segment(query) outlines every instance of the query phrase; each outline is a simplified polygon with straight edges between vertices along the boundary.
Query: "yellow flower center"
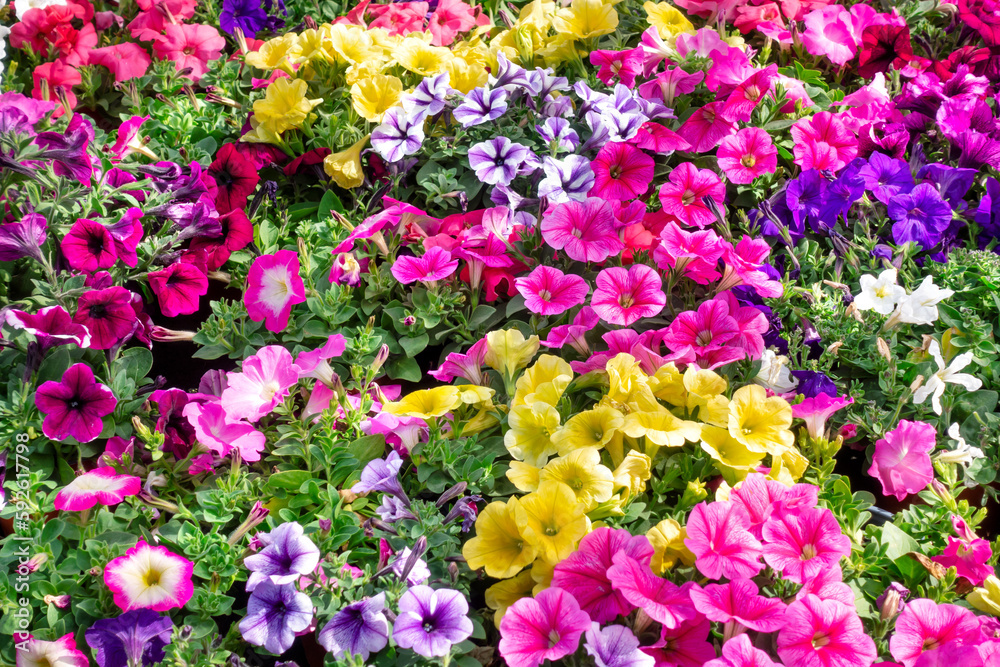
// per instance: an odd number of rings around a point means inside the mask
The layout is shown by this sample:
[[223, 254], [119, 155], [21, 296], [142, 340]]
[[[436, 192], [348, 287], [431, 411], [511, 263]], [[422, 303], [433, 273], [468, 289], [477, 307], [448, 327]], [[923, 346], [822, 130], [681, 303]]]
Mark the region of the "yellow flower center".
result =
[[549, 644], [549, 648], [555, 647], [559, 642], [561, 638], [557, 630], [553, 629], [548, 636]]
[[811, 544], [808, 544], [803, 547], [802, 552], [801, 561], [807, 561], [817, 556], [817, 550], [815, 546]]
[[827, 646], [830, 642], [830, 637], [825, 633], [821, 631], [817, 631], [814, 635], [812, 639], [812, 646], [815, 648], [821, 648]]
[[744, 167], [751, 168], [756, 164], [756, 158], [752, 155], [744, 155], [741, 159], [741, 163]]
[[684, 192], [681, 198], [681, 203], [685, 206], [689, 206], [693, 204], [696, 200], [696, 196], [694, 192], [688, 189], [684, 191]]
[[145, 574], [143, 578], [143, 582], [145, 586], [150, 587], [159, 585], [160, 581], [161, 573], [155, 570], [151, 570]]

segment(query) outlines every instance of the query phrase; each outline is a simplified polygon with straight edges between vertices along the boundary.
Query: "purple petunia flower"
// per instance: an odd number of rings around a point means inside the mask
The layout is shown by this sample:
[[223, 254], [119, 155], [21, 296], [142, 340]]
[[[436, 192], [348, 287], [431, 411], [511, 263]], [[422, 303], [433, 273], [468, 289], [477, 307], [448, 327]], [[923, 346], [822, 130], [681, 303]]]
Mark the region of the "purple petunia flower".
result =
[[595, 111], [591, 111], [586, 114], [585, 120], [587, 125], [590, 130], [590, 135], [582, 145], [579, 152], [584, 153], [600, 150], [607, 142], [611, 140], [611, 130], [609, 125], [601, 114]]
[[894, 195], [909, 193], [914, 188], [914, 180], [908, 164], [902, 160], [892, 158], [879, 152], [873, 152], [868, 160], [868, 164], [862, 167], [858, 174], [864, 179], [866, 189], [872, 191], [876, 199], [886, 205]]
[[301, 576], [311, 574], [319, 563], [320, 553], [319, 549], [304, 533], [303, 527], [295, 522], [289, 522], [280, 525], [269, 533], [256, 535], [266, 546], [260, 552], [247, 557], [244, 562], [246, 566], [252, 573], [247, 580], [246, 591], [255, 591], [257, 587], [267, 582], [279, 585], [292, 583]]
[[98, 619], [85, 633], [85, 640], [95, 653], [95, 659], [99, 667], [147, 667], [161, 662], [165, 656], [165, 647], [171, 643], [173, 625], [170, 619], [148, 609], [137, 609], [123, 614], [114, 619]]
[[414, 552], [407, 546], [397, 556], [391, 564], [393, 572], [402, 580], [405, 574], [405, 580], [408, 585], [415, 586], [426, 582], [430, 577], [431, 573], [425, 561], [418, 556], [414, 560], [408, 571], [404, 571]]
[[818, 170], [809, 169], [804, 171], [796, 178], [788, 182], [786, 189], [786, 202], [797, 225], [802, 226], [809, 219], [814, 220], [818, 219], [821, 208], [825, 200], [827, 184]]
[[320, 632], [318, 639], [320, 644], [338, 660], [348, 655], [358, 655], [366, 662], [370, 655], [383, 649], [388, 644], [389, 624], [384, 612], [385, 594], [380, 593], [372, 597], [349, 604], [336, 613]]
[[541, 138], [549, 144], [556, 143], [557, 146], [567, 151], [573, 151], [580, 144], [580, 139], [576, 131], [572, 129], [568, 121], [563, 118], [547, 118], [544, 123], [535, 127]]
[[26, 257], [30, 257], [38, 261], [42, 260], [41, 246], [46, 242], [47, 221], [42, 215], [35, 213], [30, 213], [23, 216], [19, 222], [0, 224], [0, 261], [13, 261]]
[[402, 519], [415, 519], [416, 517], [410, 512], [406, 503], [402, 500], [394, 496], [387, 494], [383, 496], [381, 505], [375, 509], [384, 522], [391, 524]]
[[529, 148], [520, 144], [511, 142], [508, 138], [500, 136], [488, 141], [479, 143], [471, 147], [468, 154], [470, 167], [474, 170], [479, 180], [491, 185], [508, 185], [518, 176], [521, 169], [529, 159], [534, 157]]
[[453, 111], [454, 118], [466, 128], [495, 120], [507, 112], [507, 91], [501, 88], [487, 90], [481, 87], [476, 87], [465, 96], [465, 100]]
[[544, 117], [567, 117], [572, 115], [574, 111], [573, 107], [572, 100], [569, 96], [564, 95], [559, 97], [548, 97], [540, 107], [539, 114]]
[[503, 89], [509, 93], [513, 93], [519, 89], [525, 88], [529, 88], [529, 77], [526, 69], [511, 62], [502, 51], [497, 51], [497, 58], [498, 66], [495, 75], [491, 72], [488, 77], [488, 83], [494, 89]]
[[359, 482], [352, 487], [351, 491], [356, 494], [361, 494], [373, 491], [385, 493], [405, 499], [406, 497], [398, 478], [398, 473], [402, 466], [403, 461], [396, 451], [391, 451], [385, 459], [376, 459], [369, 462], [362, 471]]
[[951, 205], [954, 210], [964, 210], [967, 205], [963, 199], [966, 194], [972, 186], [978, 172], [974, 169], [957, 168], [937, 163], [931, 163], [921, 167], [917, 173], [917, 178], [935, 185], [942, 197]]
[[819, 218], [832, 227], [836, 225], [838, 217], [842, 215], [846, 219], [850, 207], [864, 195], [865, 189], [865, 181], [859, 173], [859, 167], [852, 164], [842, 170], [837, 179], [830, 183], [826, 191], [826, 197], [824, 203], [819, 212]]
[[653, 667], [655, 660], [652, 656], [641, 651], [639, 647], [639, 641], [628, 627], [620, 625], [610, 625], [602, 629], [598, 623], [592, 623], [590, 629], [586, 631], [585, 637], [584, 648], [588, 654], [592, 656], [598, 667]]
[[935, 187], [930, 184], [924, 183], [916, 186], [910, 193], [897, 196], [888, 203], [888, 216], [896, 221], [892, 227], [893, 240], [898, 244], [912, 241], [917, 243], [926, 250], [937, 244], [953, 219], [951, 207], [943, 200]]
[[838, 392], [836, 385], [830, 378], [821, 372], [811, 371], [791, 371], [791, 375], [799, 382], [795, 390], [807, 398], [814, 398], [821, 393], [825, 393], [830, 396], [836, 396]]
[[1000, 182], [989, 176], [986, 180], [986, 191], [981, 199], [975, 214], [975, 223], [982, 228], [984, 234], [980, 237], [982, 242], [987, 242], [992, 238], [1000, 236]]
[[90, 343], [90, 334], [85, 326], [75, 323], [67, 311], [60, 306], [48, 306], [34, 314], [19, 310], [9, 310], [6, 314], [6, 323], [13, 328], [23, 330], [35, 336], [43, 352], [58, 345], [69, 344], [75, 344], [81, 347], [88, 347]]
[[571, 201], [583, 201], [587, 199], [587, 194], [594, 184], [595, 177], [589, 161], [581, 155], [570, 155], [561, 160], [546, 156], [543, 160], [543, 166], [545, 177], [538, 183], [538, 196], [547, 197], [550, 203], [563, 203]]
[[539, 97], [545, 99], [554, 92], [567, 91], [570, 87], [567, 78], [555, 76], [552, 68], [536, 69], [528, 73], [528, 86], [535, 97]]
[[233, 34], [238, 26], [246, 36], [252, 38], [268, 25], [268, 17], [262, 5], [261, 0], [223, 0], [223, 8], [219, 18], [219, 25], [227, 34]]
[[591, 112], [599, 112], [608, 102], [610, 98], [607, 94], [595, 91], [584, 81], [578, 81], [573, 86], [574, 91], [580, 99], [578, 111], [578, 116], [584, 117]]
[[402, 107], [394, 107], [384, 114], [382, 123], [372, 132], [371, 141], [372, 148], [384, 159], [389, 162], [398, 162], [405, 156], [415, 154], [420, 148], [425, 137], [423, 127], [426, 114], [418, 112], [412, 115], [406, 113]]
[[246, 617], [239, 624], [239, 629], [244, 639], [251, 644], [262, 647], [274, 654], [281, 654], [288, 650], [293, 644], [296, 634], [308, 628], [313, 619], [313, 604], [308, 596], [296, 590], [293, 583], [277, 585], [269, 581], [265, 581], [255, 588], [248, 602]]
[[408, 116], [412, 117], [420, 113], [431, 115], [439, 113], [445, 108], [448, 95], [458, 92], [450, 88], [450, 72], [446, 71], [435, 76], [422, 79], [413, 91], [402, 96], [401, 103]]
[[610, 141], [619, 142], [626, 142], [632, 140], [638, 134], [640, 127], [648, 120], [641, 112], [633, 113], [622, 112], [614, 108], [610, 108], [601, 113], [601, 121], [608, 128]]
[[410, 588], [401, 598], [398, 605], [399, 611], [393, 630], [393, 639], [401, 648], [410, 648], [420, 655], [428, 658], [446, 656], [454, 644], [463, 641], [471, 635], [474, 626], [467, 616], [469, 607], [467, 602], [460, 592], [450, 589], [435, 590], [423, 585]]

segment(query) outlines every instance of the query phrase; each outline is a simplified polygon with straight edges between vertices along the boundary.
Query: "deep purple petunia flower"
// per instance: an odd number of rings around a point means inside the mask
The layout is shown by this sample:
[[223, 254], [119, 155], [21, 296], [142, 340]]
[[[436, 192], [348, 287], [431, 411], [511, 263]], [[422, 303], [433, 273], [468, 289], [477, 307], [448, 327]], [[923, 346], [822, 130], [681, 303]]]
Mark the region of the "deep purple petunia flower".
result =
[[405, 499], [406, 497], [398, 478], [398, 473], [402, 466], [403, 461], [397, 452], [393, 451], [384, 459], [375, 459], [369, 462], [362, 471], [359, 482], [352, 487], [351, 491], [356, 494], [360, 494], [375, 491], [385, 493]]
[[33, 314], [18, 310], [9, 310], [6, 314], [6, 321], [8, 325], [14, 328], [23, 330], [35, 336], [43, 352], [55, 346], [72, 343], [85, 348], [90, 345], [90, 334], [85, 327], [74, 322], [68, 312], [60, 306], [48, 306]]
[[96, 382], [93, 372], [87, 364], [77, 363], [70, 367], [59, 381], [47, 381], [38, 388], [35, 395], [35, 405], [44, 416], [43, 432], [47, 438], [59, 441], [71, 437], [82, 443], [96, 439], [103, 429], [103, 418], [113, 412], [117, 404], [117, 400], [109, 388]]
[[417, 112], [412, 115], [406, 113], [402, 107], [395, 107], [386, 112], [383, 118], [383, 122], [372, 132], [371, 139], [372, 148], [384, 159], [388, 162], [398, 162], [406, 156], [416, 153], [420, 148], [424, 139], [423, 125], [426, 115], [421, 112]]
[[121, 614], [118, 618], [97, 620], [85, 633], [86, 642], [95, 651], [95, 659], [99, 667], [147, 667], [161, 662], [165, 656], [165, 647], [171, 643], [173, 628], [172, 620], [149, 609], [138, 609]]
[[247, 557], [244, 562], [246, 566], [252, 573], [248, 579], [246, 589], [251, 592], [268, 582], [279, 585], [291, 584], [301, 576], [311, 574], [319, 563], [320, 555], [319, 549], [304, 533], [303, 527], [295, 522], [288, 522], [280, 525], [269, 533], [257, 535], [267, 546], [259, 552]]
[[507, 110], [507, 90], [500, 88], [489, 90], [479, 87], [473, 89], [466, 95], [464, 100], [453, 112], [454, 118], [466, 128], [495, 120], [504, 114]]
[[388, 644], [389, 624], [384, 612], [385, 592], [381, 592], [375, 596], [349, 604], [340, 610], [320, 631], [318, 639], [320, 644], [338, 660], [348, 655], [358, 655], [366, 662], [372, 653], [377, 653]]
[[117, 255], [113, 238], [109, 230], [98, 222], [84, 218], [79, 218], [61, 242], [61, 247], [71, 267], [78, 270], [90, 272], [110, 268], [117, 259]]
[[514, 179], [525, 162], [531, 159], [533, 155], [529, 148], [520, 144], [511, 142], [508, 138], [500, 136], [485, 142], [478, 143], [469, 149], [468, 156], [470, 166], [475, 172], [480, 181], [492, 185], [509, 185]]
[[239, 624], [240, 632], [246, 641], [257, 646], [262, 646], [271, 653], [280, 654], [288, 650], [293, 644], [296, 634], [308, 628], [313, 619], [313, 604], [308, 596], [296, 590], [294, 584], [289, 583], [278, 585], [270, 581], [265, 581], [255, 588], [248, 602], [247, 615]]
[[[864, 195], [865, 189], [865, 181], [859, 173], [860, 166], [852, 163], [842, 170], [838, 177], [828, 186], [824, 203], [819, 212], [819, 218], [832, 227], [836, 225], [838, 217], [842, 216], [846, 219], [850, 207]], [[854, 161], [864, 163], [864, 160], [859, 159]]]
[[41, 246], [46, 242], [47, 221], [42, 215], [35, 213], [28, 213], [18, 222], [0, 224], [0, 261], [13, 261], [25, 257], [30, 257], [42, 261]]
[[589, 192], [595, 181], [595, 176], [589, 160], [580, 155], [569, 155], [561, 160], [547, 156], [543, 158], [542, 163], [545, 176], [538, 184], [538, 196], [547, 197], [550, 203], [563, 203], [571, 201], [585, 201]]
[[247, 37], [253, 38], [256, 34], [267, 26], [268, 18], [263, 8], [261, 0], [223, 0], [223, 9], [219, 17], [219, 25], [227, 34], [233, 34], [236, 27], [240, 28]]
[[893, 196], [910, 192], [914, 186], [913, 176], [908, 165], [905, 161], [892, 158], [880, 152], [873, 152], [868, 160], [868, 164], [862, 167], [859, 174], [864, 180], [866, 189], [872, 192], [877, 199], [885, 205]]
[[909, 193], [896, 196], [888, 203], [888, 216], [896, 221], [892, 227], [893, 240], [898, 244], [912, 241], [918, 243], [923, 249], [929, 249], [938, 243], [952, 220], [952, 211], [948, 203], [943, 200], [935, 187], [930, 184], [924, 183], [917, 186]]
[[73, 321], [86, 327], [91, 335], [91, 348], [103, 350], [109, 349], [128, 338], [136, 328], [137, 322], [136, 311], [132, 308], [130, 292], [122, 287], [115, 286], [108, 288], [88, 291], [79, 297], [77, 310], [73, 317]]
[[57, 175], [70, 176], [78, 180], [82, 185], [89, 185], [93, 171], [92, 162], [87, 152], [87, 148], [93, 136], [93, 130], [85, 124], [81, 124], [75, 129], [64, 134], [60, 132], [42, 132], [36, 136], [34, 142], [45, 149], [38, 156], [43, 159], [50, 159], [54, 161], [53, 170]]
[[433, 589], [428, 586], [412, 586], [401, 598], [398, 605], [399, 612], [393, 630], [393, 639], [399, 647], [410, 648], [420, 655], [428, 658], [445, 656], [449, 653], [453, 645], [468, 638], [473, 630], [473, 624], [467, 616], [469, 606], [461, 592], [450, 589]]
[[791, 375], [799, 382], [795, 390], [807, 398], [814, 398], [821, 393], [825, 393], [830, 396], [836, 396], [838, 391], [836, 386], [830, 378], [821, 372], [811, 371], [791, 371]]
[[993, 238], [1000, 237], [1000, 182], [989, 176], [986, 180], [986, 191], [981, 199], [975, 214], [975, 223], [982, 228], [984, 234], [981, 235], [981, 240], [987, 242]]
[[820, 211], [826, 198], [826, 190], [828, 185], [818, 170], [810, 169], [804, 171], [796, 178], [789, 181], [786, 188], [786, 202], [797, 225], [804, 225], [807, 220], [816, 221], [819, 217]]
[[931, 163], [921, 167], [917, 173], [917, 178], [935, 185], [942, 197], [956, 210], [964, 210], [966, 204], [963, 199], [973, 184], [978, 171], [974, 169], [952, 167], [948, 165], [936, 163]]

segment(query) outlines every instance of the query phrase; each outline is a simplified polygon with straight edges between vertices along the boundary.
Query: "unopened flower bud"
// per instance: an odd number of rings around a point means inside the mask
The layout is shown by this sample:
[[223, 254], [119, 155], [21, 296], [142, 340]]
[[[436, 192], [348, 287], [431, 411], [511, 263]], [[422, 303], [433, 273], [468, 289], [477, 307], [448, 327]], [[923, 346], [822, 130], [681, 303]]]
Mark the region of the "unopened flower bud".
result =
[[416, 319], [413, 315], [409, 315], [405, 317], [402, 321], [403, 325], [408, 327], [412, 326], [416, 323]]
[[190, 625], [185, 625], [180, 628], [179, 633], [179, 639], [182, 641], [188, 641], [193, 634], [194, 628]]
[[61, 609], [64, 609], [68, 607], [70, 603], [70, 596], [65, 594], [57, 596], [51, 595], [46, 595], [43, 597], [43, 601], [46, 605], [51, 604]]
[[458, 582], [459, 570], [457, 563], [450, 562], [447, 567], [449, 575], [451, 578], [453, 584]]
[[37, 571], [40, 567], [46, 563], [48, 559], [48, 555], [45, 553], [38, 553], [28, 560], [28, 562], [23, 566], [29, 573]]
[[381, 347], [372, 364], [372, 371], [377, 374], [388, 358], [389, 354], [389, 349], [388, 345], [384, 344]]
[[891, 351], [888, 344], [885, 340], [880, 337], [877, 337], [877, 348], [880, 355], [888, 362], [892, 363], [892, 356]]
[[463, 494], [467, 487], [467, 482], [459, 482], [443, 492], [435, 504], [439, 508], [449, 501]]
[[150, 338], [155, 341], [162, 342], [181, 342], [192, 341], [197, 333], [193, 331], [180, 331], [170, 329], [156, 325], [154, 325], [150, 333]]
[[910, 591], [897, 582], [892, 582], [886, 589], [877, 599], [876, 603], [877, 607], [880, 611], [880, 618], [884, 621], [890, 621], [896, 617], [903, 609], [905, 605], [905, 600], [908, 596]]
[[827, 351], [835, 356], [838, 354], [839, 350], [843, 345], [843, 341], [837, 341], [828, 346]]
[[918, 375], [916, 379], [910, 384], [909, 391], [914, 394], [922, 385], [925, 379], [923, 375]]
[[329, 533], [332, 527], [332, 520], [328, 519], [319, 519], [318, 522], [321, 533]]

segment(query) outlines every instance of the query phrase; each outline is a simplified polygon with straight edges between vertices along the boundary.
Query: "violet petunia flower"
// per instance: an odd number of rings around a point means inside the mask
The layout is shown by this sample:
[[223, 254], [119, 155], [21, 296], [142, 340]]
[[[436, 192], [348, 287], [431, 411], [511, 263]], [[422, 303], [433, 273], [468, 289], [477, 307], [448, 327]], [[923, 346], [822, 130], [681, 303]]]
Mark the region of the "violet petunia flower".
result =
[[247, 615], [238, 625], [244, 639], [251, 644], [262, 647], [274, 654], [281, 654], [288, 650], [293, 644], [296, 634], [309, 628], [313, 617], [313, 604], [308, 596], [296, 590], [294, 584], [289, 583], [278, 585], [270, 581], [265, 581], [255, 588], [248, 602]]
[[408, 116], [413, 117], [417, 114], [423, 113], [430, 116], [440, 113], [446, 107], [446, 98], [451, 94], [457, 92], [450, 88], [450, 72], [446, 71], [432, 77], [424, 78], [412, 92], [404, 94], [401, 99], [401, 104]]
[[952, 220], [952, 211], [950, 205], [942, 199], [936, 188], [932, 184], [924, 183], [915, 187], [911, 192], [897, 196], [890, 200], [888, 206], [888, 214], [895, 222], [892, 227], [892, 236], [895, 243], [900, 244], [912, 241], [918, 244], [924, 249], [929, 249], [939, 242]]
[[48, 306], [33, 314], [18, 310], [9, 310], [6, 314], [6, 322], [10, 327], [22, 330], [35, 336], [38, 342], [42, 352], [59, 345], [68, 344], [75, 344], [83, 348], [90, 347], [90, 334], [85, 326], [75, 323], [67, 311], [60, 306]]
[[96, 439], [103, 429], [103, 418], [113, 412], [118, 402], [108, 387], [95, 381], [93, 372], [87, 364], [77, 363], [70, 367], [59, 381], [47, 381], [36, 390], [35, 402], [40, 412], [44, 415], [43, 432], [47, 438], [58, 441], [71, 437], [82, 443]]
[[530, 149], [523, 145], [511, 142], [508, 138], [501, 136], [485, 142], [478, 143], [469, 149], [468, 156], [470, 166], [475, 172], [478, 179], [483, 182], [492, 185], [509, 185], [518, 175], [523, 165], [534, 157]]
[[41, 246], [46, 242], [47, 221], [42, 215], [35, 213], [30, 213], [23, 216], [19, 222], [0, 224], [0, 261], [7, 262], [29, 257], [42, 262]]
[[490, 90], [477, 86], [466, 95], [464, 100], [453, 112], [454, 118], [466, 128], [496, 120], [506, 112], [508, 108], [507, 102], [508, 92], [500, 87]]
[[235, 28], [239, 27], [247, 37], [252, 38], [268, 25], [268, 17], [262, 5], [261, 0], [223, 0], [222, 11], [219, 16], [219, 25], [227, 34], [234, 34]]
[[596, 179], [589, 160], [580, 155], [569, 155], [561, 160], [547, 156], [541, 161], [545, 176], [538, 184], [538, 197], [547, 197], [550, 203], [563, 203], [571, 201], [583, 201], [587, 199], [587, 194], [593, 186]]
[[859, 174], [864, 180], [866, 189], [870, 190], [881, 203], [887, 204], [894, 196], [910, 192], [914, 186], [914, 180], [908, 164], [904, 160], [895, 159], [878, 152], [873, 152], [869, 158], [867, 164], [860, 169]]
[[383, 612], [385, 604], [385, 592], [380, 592], [375, 596], [351, 603], [342, 608], [319, 632], [318, 642], [339, 661], [349, 655], [359, 656], [366, 662], [371, 654], [379, 652], [388, 644], [389, 626], [387, 618]]
[[165, 656], [165, 647], [170, 644], [173, 632], [173, 625], [169, 617], [163, 616], [149, 609], [137, 609], [121, 614], [118, 618], [98, 619], [85, 633], [85, 640], [94, 651], [96, 661], [99, 667], [147, 667], [161, 662]]
[[412, 155], [420, 149], [425, 137], [423, 127], [426, 114], [418, 112], [412, 115], [406, 113], [402, 107], [393, 107], [384, 115], [382, 124], [373, 131], [371, 137], [372, 148], [384, 159], [388, 162], [398, 162], [408, 155]]
[[403, 648], [410, 648], [423, 657], [443, 657], [449, 653], [453, 645], [466, 639], [472, 634], [473, 625], [467, 614], [469, 609], [467, 601], [460, 592], [450, 589], [433, 589], [428, 586], [412, 586], [401, 598], [398, 606], [399, 612], [393, 630], [393, 638], [397, 645]]
[[416, 517], [410, 512], [406, 503], [402, 499], [387, 494], [383, 496], [381, 505], [376, 508], [376, 512], [385, 523], [391, 524], [403, 519], [415, 519]]
[[[405, 574], [405, 582], [410, 586], [416, 586], [424, 583], [430, 578], [431, 574], [430, 570], [425, 561], [417, 555], [407, 546], [397, 556], [391, 564], [392, 570], [400, 580], [404, 580]], [[412, 557], [413, 561], [407, 572], [406, 568]]]
[[588, 654], [592, 656], [597, 667], [652, 667], [656, 662], [654, 658], [641, 650], [639, 641], [628, 627], [621, 625], [610, 625], [602, 629], [597, 622], [591, 624], [591, 628], [586, 631], [585, 636], [584, 648]]
[[488, 77], [488, 83], [495, 89], [502, 89], [509, 93], [513, 93], [520, 89], [528, 89], [530, 84], [528, 73], [526, 69], [511, 62], [502, 51], [497, 51], [497, 62], [498, 64], [495, 75], [491, 72]]
[[389, 494], [402, 498], [406, 498], [398, 477], [403, 461], [397, 452], [393, 451], [384, 459], [376, 459], [369, 462], [362, 471], [360, 481], [353, 486], [351, 490], [353, 494], [361, 494], [375, 491]]
[[256, 536], [267, 545], [261, 551], [246, 558], [244, 562], [246, 566], [252, 573], [248, 579], [246, 586], [247, 591], [255, 591], [258, 587], [268, 583], [279, 585], [291, 584], [301, 576], [311, 574], [319, 563], [320, 555], [319, 549], [304, 533], [303, 527], [295, 522], [288, 522], [280, 525], [269, 533]]
[[541, 138], [548, 144], [555, 144], [557, 147], [567, 151], [573, 151], [580, 143], [580, 139], [576, 131], [572, 129], [568, 121], [563, 118], [548, 118], [540, 125], [536, 125], [535, 128]]

